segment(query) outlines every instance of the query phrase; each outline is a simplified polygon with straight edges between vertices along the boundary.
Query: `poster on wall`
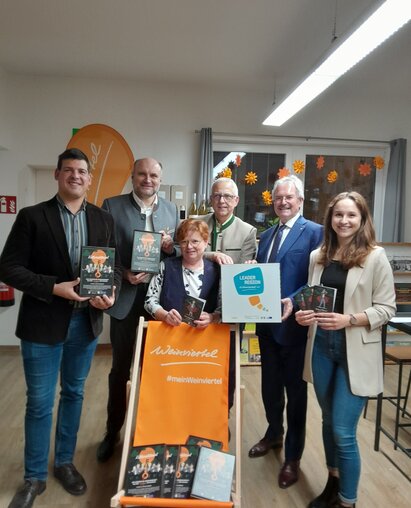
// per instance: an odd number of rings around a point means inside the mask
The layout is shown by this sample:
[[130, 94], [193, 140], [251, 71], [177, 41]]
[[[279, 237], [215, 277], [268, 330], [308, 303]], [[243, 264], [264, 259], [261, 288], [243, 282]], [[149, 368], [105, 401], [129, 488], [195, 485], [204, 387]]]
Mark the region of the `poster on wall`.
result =
[[105, 198], [115, 195], [121, 194], [130, 176], [134, 161], [134, 158], [131, 150], [125, 139], [115, 129], [103, 124], [89, 124], [76, 131], [68, 143], [67, 148], [77, 148], [83, 151], [89, 159], [93, 176], [92, 183], [87, 195], [87, 200], [100, 207]]
[[248, 322], [255, 323], [281, 323], [280, 263], [267, 263], [258, 265], [246, 264], [222, 265], [221, 270], [222, 292], [222, 321], [226, 323]]

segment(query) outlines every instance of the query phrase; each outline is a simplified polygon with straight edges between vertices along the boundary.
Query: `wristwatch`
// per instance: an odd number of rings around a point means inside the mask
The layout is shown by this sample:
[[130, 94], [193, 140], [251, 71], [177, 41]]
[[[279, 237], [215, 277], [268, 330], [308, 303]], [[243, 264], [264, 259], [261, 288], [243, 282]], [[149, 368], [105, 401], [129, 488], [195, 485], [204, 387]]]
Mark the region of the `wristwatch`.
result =
[[357, 324], [357, 318], [352, 314], [350, 314], [350, 319], [349, 321], [351, 325], [352, 326]]

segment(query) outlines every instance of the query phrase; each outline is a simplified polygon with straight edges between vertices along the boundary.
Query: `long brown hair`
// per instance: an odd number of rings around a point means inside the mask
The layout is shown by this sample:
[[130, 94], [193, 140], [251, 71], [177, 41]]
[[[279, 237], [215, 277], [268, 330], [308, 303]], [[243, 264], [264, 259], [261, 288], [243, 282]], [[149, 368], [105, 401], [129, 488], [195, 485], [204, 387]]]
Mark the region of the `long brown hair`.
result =
[[355, 204], [361, 216], [361, 224], [359, 230], [352, 238], [349, 244], [342, 249], [341, 254], [341, 263], [344, 269], [349, 269], [355, 266], [361, 266], [370, 252], [376, 244], [375, 231], [370, 211], [364, 197], [360, 193], [353, 191], [348, 192], [343, 192], [335, 196], [330, 202], [327, 207], [324, 222], [324, 239], [320, 251], [318, 262], [324, 266], [328, 266], [334, 257], [338, 247], [338, 242], [337, 235], [332, 227], [332, 218], [334, 209], [337, 203], [344, 199], [351, 199]]

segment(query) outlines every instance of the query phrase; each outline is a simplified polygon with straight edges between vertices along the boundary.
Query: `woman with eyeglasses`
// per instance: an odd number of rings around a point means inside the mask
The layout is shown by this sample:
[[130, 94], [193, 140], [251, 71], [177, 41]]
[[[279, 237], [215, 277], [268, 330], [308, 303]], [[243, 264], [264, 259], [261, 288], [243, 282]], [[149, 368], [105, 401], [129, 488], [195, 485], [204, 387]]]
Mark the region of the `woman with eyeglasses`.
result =
[[181, 257], [170, 257], [163, 260], [160, 264], [160, 272], [151, 279], [145, 301], [145, 309], [157, 320], [162, 321], [171, 326], [179, 326], [183, 320], [182, 315], [187, 295], [205, 300], [204, 308], [198, 320], [194, 320], [193, 324], [198, 328], [204, 328], [211, 323], [219, 323], [221, 318], [219, 289], [220, 283], [220, 268], [218, 264], [204, 258], [203, 255], [207, 247], [209, 232], [207, 224], [202, 220], [187, 219], [179, 225], [176, 235], [176, 239], [181, 249]]

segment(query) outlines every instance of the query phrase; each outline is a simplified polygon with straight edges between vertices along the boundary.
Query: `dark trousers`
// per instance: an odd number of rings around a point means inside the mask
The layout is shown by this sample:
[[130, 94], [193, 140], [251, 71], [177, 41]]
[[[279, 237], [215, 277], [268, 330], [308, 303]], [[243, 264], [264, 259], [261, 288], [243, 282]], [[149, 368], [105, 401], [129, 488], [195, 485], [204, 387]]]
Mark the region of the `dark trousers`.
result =
[[130, 378], [130, 371], [133, 358], [137, 327], [140, 316], [144, 316], [145, 319], [149, 319], [149, 315], [144, 311], [144, 301], [147, 288], [147, 284], [140, 284], [137, 291], [134, 303], [127, 317], [121, 320], [111, 317], [110, 320], [110, 337], [112, 348], [112, 367], [109, 376], [109, 392], [107, 408], [108, 417], [106, 427], [107, 433], [113, 435], [120, 431], [123, 425], [125, 418], [127, 402], [126, 397], [126, 387], [127, 383]]
[[259, 337], [261, 356], [261, 379], [262, 395], [268, 426], [265, 437], [275, 440], [284, 434], [284, 411], [286, 407], [287, 429], [285, 443], [285, 461], [299, 460], [303, 452], [305, 441], [305, 435], [307, 400], [307, 383], [302, 379], [305, 351], [305, 344], [301, 345], [286, 346], [278, 344], [273, 338]]

